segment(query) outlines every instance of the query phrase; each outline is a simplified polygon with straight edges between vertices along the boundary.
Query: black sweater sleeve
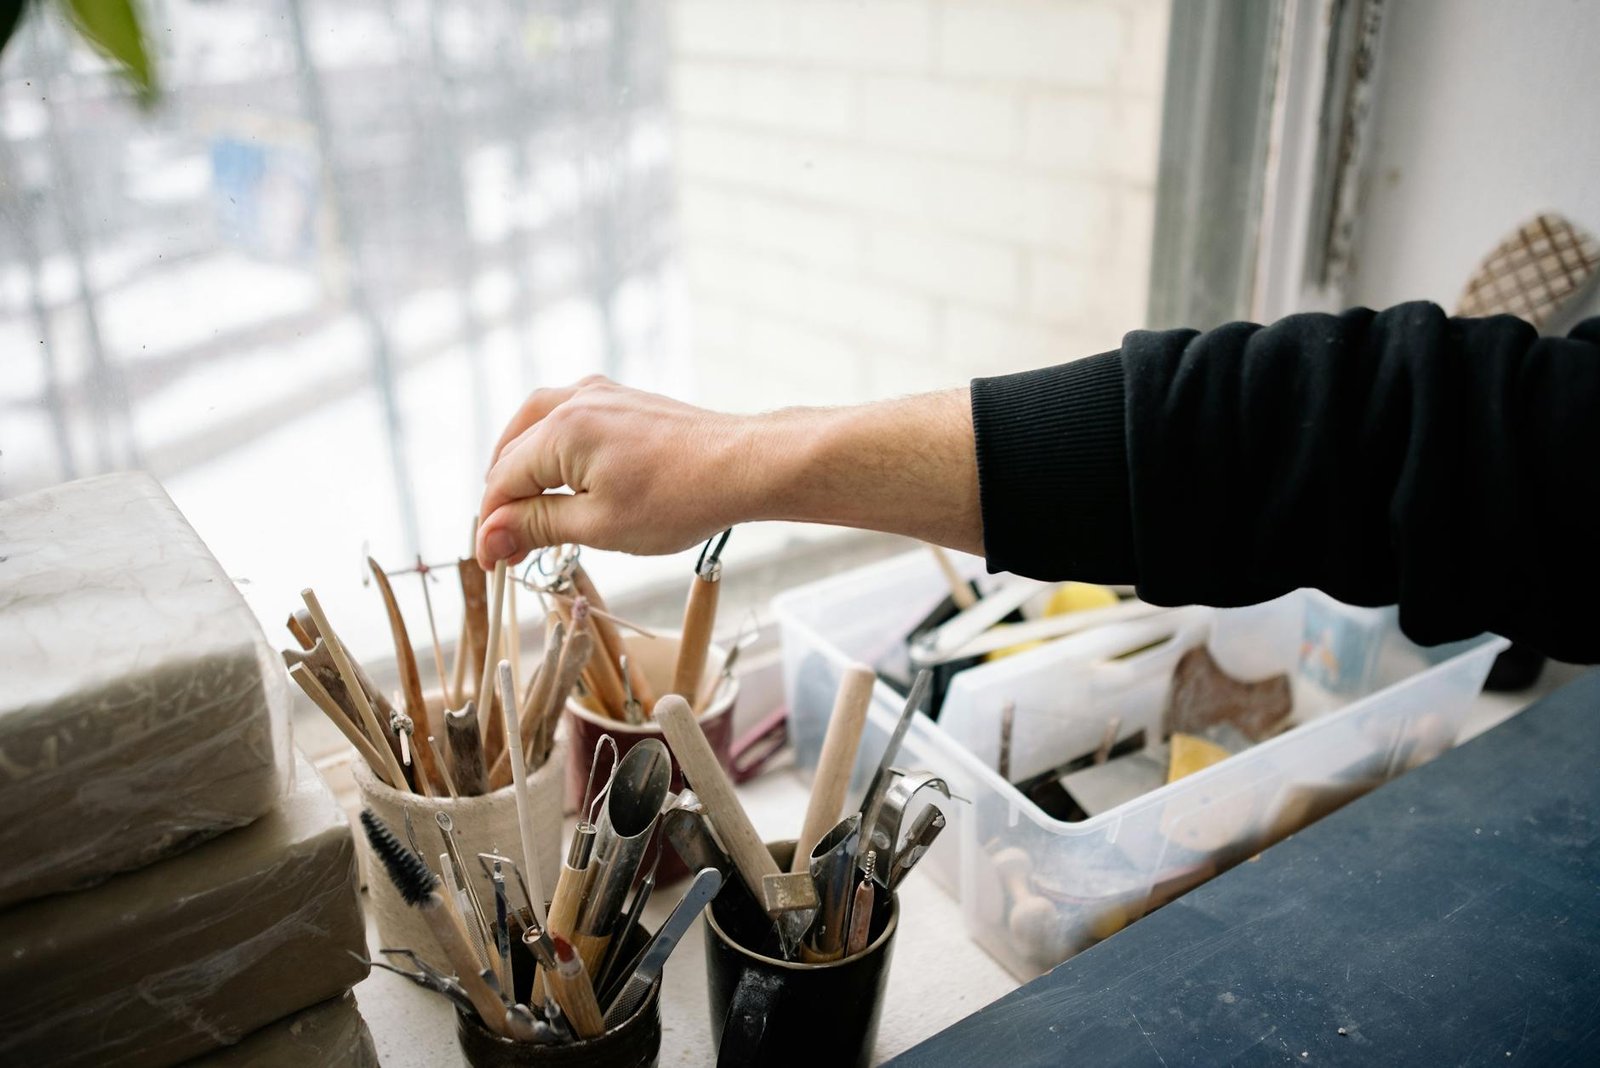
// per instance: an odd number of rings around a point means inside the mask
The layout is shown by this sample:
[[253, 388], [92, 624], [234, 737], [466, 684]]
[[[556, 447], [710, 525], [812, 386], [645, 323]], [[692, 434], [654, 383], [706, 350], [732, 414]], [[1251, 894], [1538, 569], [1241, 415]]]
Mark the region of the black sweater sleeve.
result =
[[1451, 319], [1431, 303], [1410, 303], [1386, 310], [1293, 316], [1267, 327], [1237, 322], [1203, 334], [1185, 330], [1129, 333], [1121, 350], [1061, 366], [972, 382], [986, 553], [991, 567], [1043, 578], [1132, 583], [1155, 604], [1247, 605], [1307, 586], [1360, 606], [1399, 603], [1402, 629], [1426, 645], [1494, 631], [1570, 661], [1600, 661], [1600, 341], [1600, 318], [1584, 321], [1566, 338], [1541, 338], [1516, 318]]

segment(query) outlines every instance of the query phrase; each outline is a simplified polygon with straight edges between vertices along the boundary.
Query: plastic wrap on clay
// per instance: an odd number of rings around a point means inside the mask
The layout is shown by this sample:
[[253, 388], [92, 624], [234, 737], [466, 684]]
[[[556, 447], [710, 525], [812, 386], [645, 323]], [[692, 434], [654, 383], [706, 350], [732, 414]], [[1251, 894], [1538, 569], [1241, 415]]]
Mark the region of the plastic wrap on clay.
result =
[[0, 502], [0, 898], [0, 906], [79, 887], [152, 863], [262, 815], [280, 795], [287, 781], [287, 695], [281, 669], [259, 625], [223, 570], [154, 479], [125, 474], [88, 479]]
[[183, 1068], [379, 1068], [379, 1062], [371, 1034], [358, 1010], [355, 997], [348, 992], [268, 1025], [248, 1035], [235, 1045], [183, 1062]]
[[137, 1068], [170, 1064], [231, 1044], [273, 1021], [341, 993], [365, 976], [368, 968], [350, 955], [365, 952], [365, 932], [357, 894], [354, 847], [347, 820], [315, 769], [299, 756], [291, 789], [278, 805], [248, 827], [228, 832], [185, 853], [82, 891], [39, 899], [0, 913], [0, 1044], [0, 1064]]

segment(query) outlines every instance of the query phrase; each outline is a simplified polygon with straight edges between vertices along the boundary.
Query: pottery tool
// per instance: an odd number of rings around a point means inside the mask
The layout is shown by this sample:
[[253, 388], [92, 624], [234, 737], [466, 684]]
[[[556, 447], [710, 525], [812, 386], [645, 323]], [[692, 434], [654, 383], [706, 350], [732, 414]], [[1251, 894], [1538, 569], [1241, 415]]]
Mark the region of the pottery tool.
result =
[[482, 977], [464, 929], [451, 920], [444, 901], [438, 892], [438, 880], [419, 857], [396, 839], [391, 830], [369, 808], [361, 812], [361, 820], [371, 845], [403, 899], [422, 913], [446, 958], [457, 973], [457, 979], [475, 1008], [485, 1027], [497, 1034], [506, 1035], [505, 1006], [499, 995]]
[[[561, 649], [565, 639], [565, 625], [552, 615], [555, 622], [554, 627], [547, 630], [541, 663], [521, 703], [519, 716], [520, 740], [526, 767], [538, 768], [544, 761], [534, 759], [533, 752], [541, 727], [545, 706], [556, 683]], [[491, 789], [498, 789], [510, 782], [510, 748], [503, 748], [492, 767], [489, 776]]]
[[636, 698], [628, 672], [630, 660], [625, 653], [620, 659], [622, 668], [621, 678], [624, 689], [623, 720], [630, 725], [642, 725], [645, 720], [645, 713], [643, 703]]
[[660, 837], [655, 837], [655, 858], [640, 881], [609, 942], [605, 956], [595, 974], [595, 986], [598, 994], [610, 984], [614, 973], [621, 964], [619, 959], [624, 947], [628, 945], [641, 920], [643, 911], [648, 905], [656, 884], [656, 875], [662, 848]]
[[1292, 694], [1288, 674], [1280, 674], [1254, 682], [1239, 680], [1224, 672], [1205, 646], [1197, 646], [1184, 653], [1175, 666], [1163, 720], [1163, 736], [1175, 733], [1201, 734], [1216, 724], [1229, 723], [1254, 741], [1260, 741], [1271, 735], [1292, 710]]
[[466, 665], [471, 656], [470, 622], [468, 615], [464, 613], [459, 630], [457, 642], [454, 650], [451, 680], [447, 693], [451, 695], [447, 701], [447, 705], [459, 704], [466, 697]]
[[508, 902], [504, 872], [499, 862], [494, 862], [491, 877], [495, 900], [494, 945], [498, 962], [501, 988], [508, 991], [513, 989]]
[[319, 634], [330, 655], [360, 715], [364, 731], [383, 756], [396, 789], [408, 790], [408, 781], [395, 754], [388, 748], [386, 731], [379, 722], [374, 711], [343, 647], [328, 621], [313, 590], [306, 588], [301, 591], [302, 598], [316, 625]]
[[487, 792], [487, 774], [474, 701], [469, 700], [463, 709], [445, 711], [446, 733], [450, 758], [450, 773], [460, 793], [465, 796], [478, 796]]
[[608, 1004], [604, 1019], [606, 1027], [615, 1027], [632, 1017], [643, 1003], [661, 975], [666, 962], [694, 920], [716, 895], [724, 880], [715, 869], [701, 869], [695, 876], [689, 887], [642, 952], [627, 968], [627, 977], [620, 990]]
[[928, 547], [948, 586], [952, 602], [960, 609], [970, 609], [977, 601], [977, 596], [969, 582], [961, 577], [946, 551], [942, 547], [929, 543]]
[[727, 877], [733, 870], [732, 862], [717, 840], [705, 816], [697, 795], [692, 790], [684, 789], [674, 804], [662, 817], [662, 833], [689, 871], [711, 866]]
[[820, 902], [808, 872], [783, 873], [760, 838], [735, 793], [732, 784], [686, 701], [671, 693], [658, 702], [655, 714], [689, 785], [698, 793], [709, 819], [753, 898], [776, 924], [785, 956], [791, 958], [812, 922]]
[[859, 953], [866, 948], [871, 926], [874, 896], [873, 881], [876, 871], [877, 852], [868, 851], [862, 873], [862, 877], [856, 889], [851, 903], [849, 929], [845, 944], [844, 955], [848, 957]]
[[861, 664], [851, 664], [844, 670], [823, 742], [802, 827], [797, 841], [791, 871], [807, 871], [813, 846], [837, 823], [842, 810], [869, 708], [876, 677], [871, 669]]
[[923, 771], [903, 772], [896, 770], [889, 777], [889, 786], [885, 791], [870, 820], [863, 820], [861, 842], [858, 848], [858, 857], [870, 851], [879, 853], [886, 859], [876, 867], [873, 877], [882, 886], [887, 887], [890, 866], [888, 862], [901, 838], [901, 826], [915, 796], [924, 789], [934, 789], [948, 800], [957, 798], [950, 791], [944, 779], [935, 773]]
[[455, 873], [446, 877], [445, 885], [465, 898], [466, 903], [460, 910], [475, 943], [482, 952], [485, 964], [491, 960], [487, 950], [492, 934], [486, 907], [478, 894], [477, 885], [471, 878], [455, 836], [453, 817], [447, 812], [438, 810], [435, 814], [435, 821], [445, 848], [444, 856], [450, 861], [449, 871]]
[[593, 987], [582, 960], [567, 939], [552, 936], [557, 967], [548, 974], [547, 985], [578, 1037], [585, 1039], [597, 1037], [605, 1031], [605, 1025]]
[[634, 745], [618, 764], [597, 827], [591, 863], [595, 870], [573, 941], [591, 975], [596, 974], [616, 927], [627, 893], [634, 883], [670, 785], [672, 761], [665, 744], [655, 738], [647, 738]]
[[[367, 562], [384, 603], [390, 627], [406, 711], [424, 740], [432, 731], [418, 667], [401, 611], [386, 574], [370, 555]], [[419, 783], [425, 794], [434, 794], [442, 784], [440, 773], [426, 744], [414, 746], [417, 751], [416, 761], [420, 768]]]
[[542, 766], [548, 757], [554, 742], [554, 736], [567, 701], [585, 668], [593, 658], [594, 639], [587, 630], [574, 633], [570, 631], [563, 647], [555, 684], [549, 695], [539, 722], [538, 731], [530, 758], [535, 767]]
[[476, 1006], [461, 985], [454, 977], [434, 968], [409, 949], [379, 949], [382, 954], [402, 957], [411, 961], [417, 970], [409, 971], [384, 961], [369, 959], [357, 953], [347, 950], [350, 956], [368, 967], [382, 969], [405, 978], [420, 987], [446, 996], [461, 1011], [476, 1015]]
[[[919, 640], [912, 650], [912, 661], [915, 666], [926, 667], [970, 657], [984, 656], [1013, 647], [1067, 636], [1105, 625], [1162, 615], [1173, 610], [1134, 599], [1127, 599], [1112, 605], [1014, 623], [993, 623], [974, 635], [959, 616]], [[970, 612], [980, 614], [991, 597], [979, 602]], [[995, 609], [1007, 606], [1005, 601]]]
[[627, 696], [617, 665], [606, 652], [595, 625], [597, 617], [590, 611], [588, 599], [579, 595], [568, 602], [557, 600], [557, 610], [563, 617], [568, 626], [569, 643], [578, 633], [589, 636], [593, 653], [583, 674], [597, 712], [613, 719], [622, 719]]
[[673, 676], [672, 691], [692, 703], [698, 694], [716, 617], [722, 571], [721, 554], [731, 533], [731, 528], [708, 540], [703, 547], [695, 567], [685, 608], [679, 645]]
[[289, 675], [314, 703], [335, 725], [363, 758], [377, 777], [396, 789], [405, 790], [407, 786], [391, 781], [389, 768], [381, 753], [333, 701], [306, 664], [296, 663], [289, 668]]
[[858, 864], [862, 863], [874, 830], [880, 819], [880, 810], [893, 778], [892, 767], [914, 715], [925, 699], [932, 684], [932, 673], [925, 669], [919, 672], [913, 682], [901, 715], [881, 755], [879, 763], [868, 786], [859, 810], [862, 820], [862, 834], [858, 850]]
[[942, 811], [935, 806], [929, 805], [918, 814], [899, 851], [894, 856], [889, 868], [886, 888], [892, 893], [926, 853], [948, 822]]
[[[309, 613], [301, 610], [306, 627], [311, 630], [312, 646], [303, 650], [283, 650], [281, 654], [286, 666], [304, 664], [333, 701], [352, 723], [365, 732], [364, 720], [337, 666], [327, 643], [322, 640]], [[351, 658], [350, 665], [381, 726], [393, 723], [395, 709], [367, 677], [360, 663]], [[398, 740], [392, 730], [385, 730], [383, 738], [369, 738], [375, 745], [388, 748], [398, 761], [401, 757]]]
[[424, 741], [434, 758], [435, 764], [439, 768], [448, 796], [453, 799], [458, 799], [460, 795], [451, 772], [449, 764], [446, 760], [436, 737], [431, 735]]
[[[1046, 598], [1039, 615], [1044, 618], [1117, 606], [1121, 599], [1110, 587], [1080, 582], [1063, 582]], [[984, 661], [991, 662], [1045, 645], [1047, 639], [1035, 638], [995, 650], [984, 654]], [[1014, 624], [1003, 621], [995, 627], [998, 633], [1008, 636], [1015, 634], [1007, 628]]]
[[[532, 898], [531, 902], [535, 917], [541, 927], [546, 926], [545, 897], [541, 883], [538, 852], [534, 840], [534, 814], [519, 739], [517, 701], [509, 662], [503, 660], [498, 663], [497, 673], [504, 718], [504, 740], [510, 756], [524, 871]], [[503, 580], [504, 568], [503, 563], [497, 567], [497, 580]]]
[[[474, 920], [475, 916], [467, 891], [458, 879], [455, 866], [451, 861], [449, 851], [439, 854], [441, 880], [446, 903], [453, 904], [455, 914], [460, 917], [481, 963], [487, 965], [493, 961], [484, 932]], [[504, 980], [497, 977], [497, 981], [504, 987]]]
[[495, 664], [502, 659], [500, 650], [506, 581], [506, 566], [502, 560], [494, 568], [491, 600], [492, 606], [488, 618], [488, 630], [483, 648], [484, 656], [477, 693], [477, 706], [486, 764], [492, 765], [505, 741], [504, 730], [504, 711], [501, 706], [500, 692], [496, 687]]
[[[576, 593], [584, 597], [596, 610], [590, 619], [598, 640], [612, 666], [620, 669], [620, 657], [627, 650], [613, 621], [605, 602], [580, 562], [573, 567], [571, 578]], [[642, 671], [635, 664], [630, 675], [632, 688], [637, 698], [647, 709], [652, 708], [655, 702], [655, 695]]]
[[452, 695], [445, 666], [441, 642], [439, 638], [434, 610], [431, 598], [430, 584], [433, 569], [425, 563], [419, 555], [414, 569], [419, 578], [423, 595], [426, 615], [428, 620], [433, 656], [438, 677], [441, 696], [446, 705], [455, 704], [456, 698]]
[[477, 694], [481, 689], [481, 677], [476, 668], [481, 668], [488, 648], [489, 627], [489, 605], [488, 576], [472, 556], [458, 559], [457, 565], [463, 600], [466, 635], [467, 679], [463, 680], [462, 694]]
[[818, 893], [819, 910], [806, 942], [802, 947], [802, 959], [809, 963], [821, 963], [838, 959], [843, 955], [848, 932], [848, 915], [857, 875], [856, 854], [860, 829], [860, 814], [852, 814], [832, 827], [807, 855], [808, 870]]
[[511, 662], [514, 690], [517, 700], [522, 701], [525, 696], [522, 677], [520, 619], [516, 602], [516, 581], [508, 581], [505, 591], [505, 609], [506, 615], [503, 626], [503, 640], [506, 647], [503, 655]]
[[1060, 925], [1060, 915], [1052, 902], [1034, 890], [1031, 883], [1032, 860], [1024, 850], [1017, 846], [997, 851], [990, 860], [995, 871], [1006, 888], [1010, 901], [1006, 922], [1008, 932], [1015, 943], [1027, 947], [1052, 946]]
[[1116, 739], [1121, 723], [1121, 715], [1113, 715], [1107, 721], [1102, 736], [1100, 744], [1095, 751], [1092, 758], [1092, 763], [1098, 765], [1106, 763], [1116, 743]]
[[[591, 766], [578, 813], [578, 820], [566, 853], [549, 908], [547, 928], [550, 933], [572, 940], [577, 934], [577, 926], [582, 909], [589, 896], [597, 866], [590, 865], [598, 829], [595, 822], [597, 809], [607, 798], [620, 762], [615, 739], [603, 734], [591, 757]], [[595, 793], [594, 786], [602, 748], [609, 746], [612, 756], [612, 765], [604, 785]], [[535, 979], [536, 987], [542, 989], [542, 975]]]

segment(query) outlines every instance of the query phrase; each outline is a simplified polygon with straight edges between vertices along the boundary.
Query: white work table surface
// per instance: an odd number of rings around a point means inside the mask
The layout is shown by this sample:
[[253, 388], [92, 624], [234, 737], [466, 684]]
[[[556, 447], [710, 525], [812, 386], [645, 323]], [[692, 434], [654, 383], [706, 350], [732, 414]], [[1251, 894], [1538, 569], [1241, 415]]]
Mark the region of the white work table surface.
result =
[[[900, 887], [901, 921], [874, 1057], [878, 1063], [912, 1046], [1015, 988], [1019, 983], [966, 936], [958, 906], [924, 874], [913, 872]], [[354, 989], [385, 1068], [427, 1068], [461, 1063], [449, 1002], [391, 974], [376, 970]], [[716, 1064], [708, 1016], [702, 920], [697, 920], [667, 964], [661, 1007], [664, 1032], [660, 1060], [663, 1068], [694, 1068]], [[742, 798], [762, 838], [772, 840], [796, 835], [809, 793], [804, 780], [791, 770], [770, 772], [739, 789]], [[653, 930], [665, 918], [687, 882], [656, 891], [646, 909], [646, 925]], [[954, 849], [955, 841], [937, 842], [933, 849]], [[369, 943], [377, 949], [376, 934], [369, 922]]]

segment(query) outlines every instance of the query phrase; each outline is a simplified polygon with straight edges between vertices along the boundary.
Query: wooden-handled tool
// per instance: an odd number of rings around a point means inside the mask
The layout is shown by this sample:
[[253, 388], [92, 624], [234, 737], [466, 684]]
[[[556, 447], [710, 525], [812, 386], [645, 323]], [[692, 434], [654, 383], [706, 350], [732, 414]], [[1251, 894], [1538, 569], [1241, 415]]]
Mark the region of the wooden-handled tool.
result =
[[777, 925], [785, 954], [791, 956], [809, 927], [820, 903], [808, 872], [784, 873], [760, 838], [738, 798], [731, 782], [686, 701], [671, 693], [658, 702], [655, 715], [685, 777], [700, 798], [706, 814], [753, 898]]
[[725, 531], [707, 542], [696, 565], [686, 605], [671, 691], [694, 703], [697, 698], [716, 618], [722, 568], [720, 554], [731, 532]]
[[[620, 633], [609, 617], [609, 610], [584, 568], [579, 564], [573, 568], [572, 581], [576, 593], [586, 599], [596, 610], [591, 616], [591, 623], [600, 646], [615, 671], [619, 696], [614, 708], [620, 714], [622, 707], [620, 673], [622, 656], [627, 651]], [[634, 697], [647, 709], [654, 706], [655, 696], [641, 668], [630, 659], [629, 681]]]
[[876, 677], [871, 668], [854, 663], [845, 670], [825, 736], [803, 825], [797, 842], [791, 872], [807, 872], [811, 850], [839, 821], [870, 704]]
[[443, 790], [442, 779], [426, 740], [433, 731], [429, 718], [418, 666], [405, 623], [387, 575], [373, 558], [368, 557], [368, 564], [384, 602], [390, 625], [405, 705], [406, 713], [413, 721], [415, 737], [421, 740], [412, 746], [420, 773], [417, 777], [425, 795], [437, 793]]
[[384, 726], [380, 724], [365, 691], [342, 645], [327, 618], [313, 590], [307, 588], [302, 590], [302, 597], [360, 715], [363, 729], [384, 757], [392, 782], [398, 784], [397, 789], [407, 789], [408, 780], [403, 769], [386, 742], [388, 736]]
[[946, 551], [940, 546], [929, 544], [928, 546], [949, 588], [952, 601], [959, 610], [970, 608], [978, 601], [970, 584], [960, 576]]
[[562, 938], [552, 936], [558, 966], [547, 976], [549, 989], [579, 1038], [595, 1038], [605, 1031], [603, 1017], [591, 981], [582, 961], [571, 944]]
[[461, 795], [478, 796], [487, 792], [487, 773], [475, 705], [470, 699], [463, 709], [446, 711], [445, 716], [447, 737], [451, 763], [450, 774]]
[[297, 662], [289, 668], [289, 674], [318, 708], [335, 724], [366, 761], [376, 776], [392, 787], [402, 790], [406, 789], [404, 783], [391, 782], [387, 763], [379, 751], [338, 706], [329, 695], [306, 664]]
[[494, 665], [501, 659], [500, 645], [505, 598], [507, 565], [503, 560], [496, 563], [493, 574], [491, 609], [488, 616], [488, 630], [482, 652], [483, 658], [477, 694], [477, 703], [485, 760], [491, 764], [498, 755], [504, 736], [504, 713], [496, 690]]
[[[509, 753], [513, 780], [524, 874], [534, 916], [541, 927], [547, 926], [546, 899], [540, 873], [541, 867], [534, 837], [534, 814], [519, 737], [517, 703], [510, 663], [501, 659], [497, 669], [497, 679], [504, 711], [504, 742]], [[504, 561], [497, 565], [497, 576], [503, 579]]]

